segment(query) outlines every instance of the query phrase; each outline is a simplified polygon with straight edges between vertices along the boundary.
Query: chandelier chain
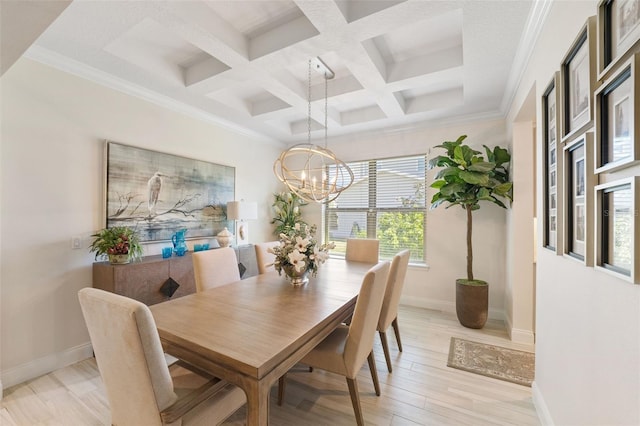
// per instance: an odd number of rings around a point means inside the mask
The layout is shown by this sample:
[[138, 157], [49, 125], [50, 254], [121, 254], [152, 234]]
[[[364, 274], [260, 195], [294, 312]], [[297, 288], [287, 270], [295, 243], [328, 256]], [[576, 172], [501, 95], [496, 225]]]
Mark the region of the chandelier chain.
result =
[[[308, 143], [295, 145], [282, 152], [274, 164], [274, 172], [276, 176], [291, 192], [296, 194], [305, 201], [327, 204], [333, 201], [354, 182], [354, 177], [353, 173], [346, 163], [340, 160], [327, 148], [328, 140], [328, 79], [335, 77], [333, 72], [319, 57], [308, 61], [308, 112], [307, 117]], [[322, 72], [325, 80], [324, 95], [324, 147], [311, 143], [311, 110], [312, 94], [311, 69], [312, 65]]]
[[309, 60], [308, 63], [308, 103], [307, 101], [308, 107], [307, 121], [308, 123], [308, 143], [310, 143], [311, 139], [311, 60]]
[[325, 145], [324, 143], [325, 150], [327, 147], [327, 127], [328, 103], [327, 98], [328, 100], [328, 79], [326, 75], [325, 76], [324, 80], [325, 82], [325, 91], [324, 96], [325, 100], [324, 111], [325, 115], [324, 120], [324, 139]]

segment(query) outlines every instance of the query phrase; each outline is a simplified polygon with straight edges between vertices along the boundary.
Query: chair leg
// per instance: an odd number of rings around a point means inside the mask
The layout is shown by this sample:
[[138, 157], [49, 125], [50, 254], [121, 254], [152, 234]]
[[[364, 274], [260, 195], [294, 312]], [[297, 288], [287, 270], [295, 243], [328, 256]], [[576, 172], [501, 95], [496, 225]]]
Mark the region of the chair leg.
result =
[[357, 382], [355, 378], [354, 379], [346, 378], [348, 386], [353, 407], [356, 419], [357, 425], [360, 426], [364, 426], [364, 422], [363, 415], [359, 398], [359, 394], [358, 389]]
[[277, 402], [278, 406], [282, 406], [285, 390], [285, 385], [286, 373], [279, 378], [278, 383], [278, 398]]
[[393, 330], [394, 328], [395, 335], [399, 350], [401, 352], [403, 351], [400, 336], [398, 323], [397, 316], [392, 322]]
[[373, 351], [371, 351], [368, 357], [368, 362], [371, 375], [374, 386], [375, 391], [377, 396], [381, 395], [379, 383], [378, 378], [376, 365]]
[[392, 367], [391, 363], [389, 350], [387, 341], [386, 336], [386, 332], [380, 331], [379, 332], [385, 358], [387, 366], [389, 373], [393, 372], [392, 371]]

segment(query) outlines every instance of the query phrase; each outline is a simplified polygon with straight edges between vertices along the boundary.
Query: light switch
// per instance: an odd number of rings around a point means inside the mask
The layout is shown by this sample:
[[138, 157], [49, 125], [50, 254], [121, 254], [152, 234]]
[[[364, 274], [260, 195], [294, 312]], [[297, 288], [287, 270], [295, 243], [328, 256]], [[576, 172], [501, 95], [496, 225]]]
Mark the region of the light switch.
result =
[[77, 236], [73, 236], [71, 240], [71, 248], [74, 249], [81, 249], [81, 237]]

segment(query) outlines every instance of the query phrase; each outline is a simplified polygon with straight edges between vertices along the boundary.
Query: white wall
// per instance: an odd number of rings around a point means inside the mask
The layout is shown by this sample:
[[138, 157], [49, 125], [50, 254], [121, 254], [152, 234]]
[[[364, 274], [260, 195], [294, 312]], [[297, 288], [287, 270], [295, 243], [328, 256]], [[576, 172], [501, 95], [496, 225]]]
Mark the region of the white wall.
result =
[[512, 133], [513, 139], [511, 149], [512, 158], [511, 163], [511, 176], [514, 186], [513, 201], [510, 209], [507, 213], [507, 275], [505, 289], [505, 315], [507, 331], [513, 341], [530, 344], [534, 344], [534, 257], [533, 253], [534, 239], [534, 228], [533, 224], [534, 210], [534, 172], [535, 162], [531, 160], [534, 155], [534, 134], [532, 120], [514, 123]]
[[[103, 199], [103, 145], [105, 139], [159, 151], [236, 167], [236, 198], [258, 202], [259, 220], [251, 222], [251, 241], [271, 240], [270, 210], [273, 192], [280, 190], [272, 171], [272, 162], [264, 159], [275, 159], [283, 147], [272, 143], [256, 140], [168, 110], [26, 59], [20, 59], [2, 78], [1, 119], [1, 236], [1, 360], [2, 383], [6, 387], [91, 355], [87, 344], [89, 340], [76, 296], [78, 289], [91, 285], [93, 255], [87, 251], [91, 234], [104, 226]], [[83, 236], [83, 250], [71, 250], [71, 236]], [[161, 244], [145, 246], [145, 254], [159, 254]]]
[[[460, 208], [446, 209], [443, 205], [437, 209], [427, 211], [427, 239], [426, 252], [428, 268], [415, 266], [409, 268], [401, 300], [403, 304], [455, 312], [455, 279], [466, 276], [466, 213]], [[507, 146], [504, 120], [495, 120], [456, 125], [413, 132], [381, 132], [363, 135], [341, 137], [329, 140], [328, 146], [342, 161], [352, 161], [422, 154], [446, 140], [456, 140], [460, 134], [468, 134], [467, 143], [482, 150], [482, 143], [492, 147], [496, 145]], [[490, 283], [489, 303], [490, 307], [490, 317], [503, 319], [505, 279], [505, 210], [487, 202], [474, 215], [473, 239], [474, 243], [474, 276]], [[318, 206], [313, 213], [311, 205], [304, 210], [311, 223], [321, 223], [321, 210]], [[431, 150], [429, 158], [441, 154], [440, 148]], [[428, 174], [430, 183], [438, 170], [432, 170]], [[431, 199], [434, 191], [430, 187], [427, 192], [427, 200]]]
[[[640, 285], [630, 284], [542, 248], [542, 192], [538, 191], [537, 205], [538, 230], [536, 304], [536, 373], [533, 389], [535, 402], [544, 424], [571, 425], [640, 425]], [[509, 122], [513, 121], [530, 88], [535, 85], [537, 92], [537, 124], [542, 122], [540, 99], [554, 72], [559, 69], [561, 60], [589, 16], [596, 14], [598, 1], [558, 1], [553, 3], [549, 16], [521, 83], [509, 116]], [[542, 132], [538, 129], [538, 164], [542, 165]], [[640, 166], [625, 170], [624, 174], [640, 174]], [[537, 187], [542, 188], [542, 174], [538, 166]]]

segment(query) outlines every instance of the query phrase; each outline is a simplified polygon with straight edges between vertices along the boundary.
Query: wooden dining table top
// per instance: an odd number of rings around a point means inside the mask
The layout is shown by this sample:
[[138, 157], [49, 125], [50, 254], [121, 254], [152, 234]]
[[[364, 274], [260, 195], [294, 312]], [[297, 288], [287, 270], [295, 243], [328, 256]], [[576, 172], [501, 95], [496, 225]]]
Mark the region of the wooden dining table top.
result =
[[[150, 307], [165, 349], [171, 354], [171, 349], [180, 349], [176, 356], [184, 358], [186, 352], [192, 355], [196, 364], [199, 359], [211, 361], [218, 367], [211, 373], [234, 372], [226, 378], [233, 378], [236, 373], [254, 380], [261, 380], [269, 373], [311, 341], [328, 334], [327, 327], [334, 327], [352, 313], [364, 275], [372, 265], [335, 259], [330, 259], [320, 266], [316, 277], [311, 277], [307, 284], [297, 287], [290, 284], [283, 275], [279, 276], [275, 270], [239, 281], [155, 305]], [[312, 346], [298, 354], [301, 358]]]

